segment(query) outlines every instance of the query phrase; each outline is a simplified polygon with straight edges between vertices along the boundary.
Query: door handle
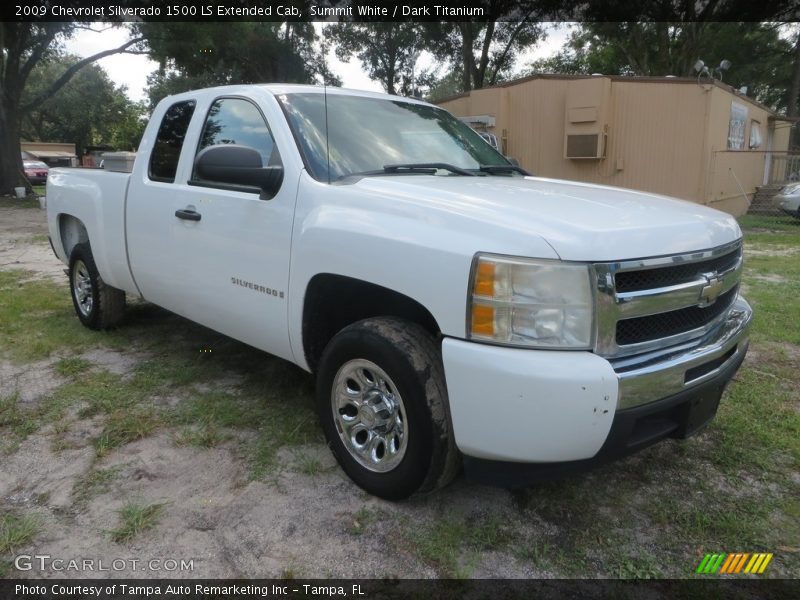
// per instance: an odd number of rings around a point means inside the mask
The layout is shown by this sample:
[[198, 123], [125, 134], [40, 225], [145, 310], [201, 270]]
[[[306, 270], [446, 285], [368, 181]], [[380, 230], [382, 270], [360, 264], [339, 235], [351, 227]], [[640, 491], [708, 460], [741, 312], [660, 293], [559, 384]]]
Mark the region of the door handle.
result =
[[180, 209], [175, 212], [175, 216], [180, 219], [192, 221], [201, 221], [201, 214], [193, 210], [189, 209]]

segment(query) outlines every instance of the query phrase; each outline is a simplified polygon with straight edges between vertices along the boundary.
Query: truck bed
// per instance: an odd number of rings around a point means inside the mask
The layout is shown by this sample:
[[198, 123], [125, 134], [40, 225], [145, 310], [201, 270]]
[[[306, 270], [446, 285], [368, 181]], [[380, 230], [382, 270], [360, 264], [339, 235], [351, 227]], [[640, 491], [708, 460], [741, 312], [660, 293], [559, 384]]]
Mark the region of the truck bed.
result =
[[69, 250], [74, 242], [69, 235], [62, 215], [67, 214], [80, 221], [87, 231], [96, 265], [105, 282], [114, 287], [136, 294], [137, 290], [128, 266], [125, 229], [125, 212], [127, 191], [131, 175], [127, 173], [106, 171], [102, 169], [72, 168], [57, 168], [50, 171], [47, 184], [47, 208], [49, 232], [56, 254], [67, 265], [69, 261]]

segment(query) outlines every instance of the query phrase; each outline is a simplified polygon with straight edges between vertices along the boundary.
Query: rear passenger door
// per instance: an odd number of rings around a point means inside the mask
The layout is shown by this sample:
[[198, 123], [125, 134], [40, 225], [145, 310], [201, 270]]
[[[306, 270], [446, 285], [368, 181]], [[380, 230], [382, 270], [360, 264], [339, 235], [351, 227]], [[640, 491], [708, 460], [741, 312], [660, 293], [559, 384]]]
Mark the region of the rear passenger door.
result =
[[[264, 165], [281, 165], [281, 153], [264, 112], [252, 100], [242, 97], [220, 96], [195, 104], [193, 124], [179, 141], [183, 120], [167, 110], [154, 147], [150, 170], [135, 198], [136, 209], [129, 211], [129, 243], [133, 273], [145, 298], [185, 317], [283, 358], [292, 359], [288, 336], [286, 298], [288, 284], [291, 231], [298, 178], [285, 176], [278, 192], [269, 200], [262, 199], [258, 190], [241, 189], [196, 177], [193, 165], [196, 154], [209, 146], [227, 144], [247, 146], [258, 151]], [[169, 174], [163, 166], [174, 159], [170, 153], [178, 143], [185, 145], [171, 182], [158, 179]], [[185, 114], [187, 106], [174, 112]]]

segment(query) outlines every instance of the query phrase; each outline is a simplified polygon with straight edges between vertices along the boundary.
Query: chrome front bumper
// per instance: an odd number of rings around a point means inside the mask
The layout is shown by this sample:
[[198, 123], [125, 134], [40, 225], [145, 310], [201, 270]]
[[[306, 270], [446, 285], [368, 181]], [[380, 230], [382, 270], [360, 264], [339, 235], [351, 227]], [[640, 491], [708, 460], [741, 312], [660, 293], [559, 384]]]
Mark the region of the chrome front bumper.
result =
[[727, 318], [702, 338], [683, 345], [632, 357], [627, 357], [610, 361], [619, 378], [619, 395], [617, 410], [640, 406], [683, 391], [711, 379], [729, 365], [742, 357], [747, 350], [749, 329], [752, 319], [752, 308], [740, 295], [730, 309]]

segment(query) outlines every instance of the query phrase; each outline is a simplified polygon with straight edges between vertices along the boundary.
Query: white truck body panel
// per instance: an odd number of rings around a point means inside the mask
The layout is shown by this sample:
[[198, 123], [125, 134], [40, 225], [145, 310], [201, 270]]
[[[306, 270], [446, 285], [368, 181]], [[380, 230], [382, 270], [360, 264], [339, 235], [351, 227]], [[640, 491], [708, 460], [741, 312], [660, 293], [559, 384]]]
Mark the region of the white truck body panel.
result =
[[105, 281], [114, 287], [135, 295], [137, 291], [128, 264], [125, 219], [125, 202], [130, 174], [85, 169], [52, 169], [48, 181], [47, 207], [49, 232], [57, 255], [66, 264], [69, 258], [61, 244], [58, 221], [60, 214], [70, 215], [80, 220], [87, 229], [95, 253], [95, 262]]
[[530, 461], [533, 456], [536, 462], [553, 462], [586, 459], [595, 455], [606, 441], [617, 406], [618, 378], [608, 361], [588, 352], [571, 352], [567, 361], [562, 351], [534, 351], [471, 343], [454, 339], [445, 339], [442, 346], [443, 358], [448, 384], [456, 443], [463, 453], [477, 458], [519, 462]]

